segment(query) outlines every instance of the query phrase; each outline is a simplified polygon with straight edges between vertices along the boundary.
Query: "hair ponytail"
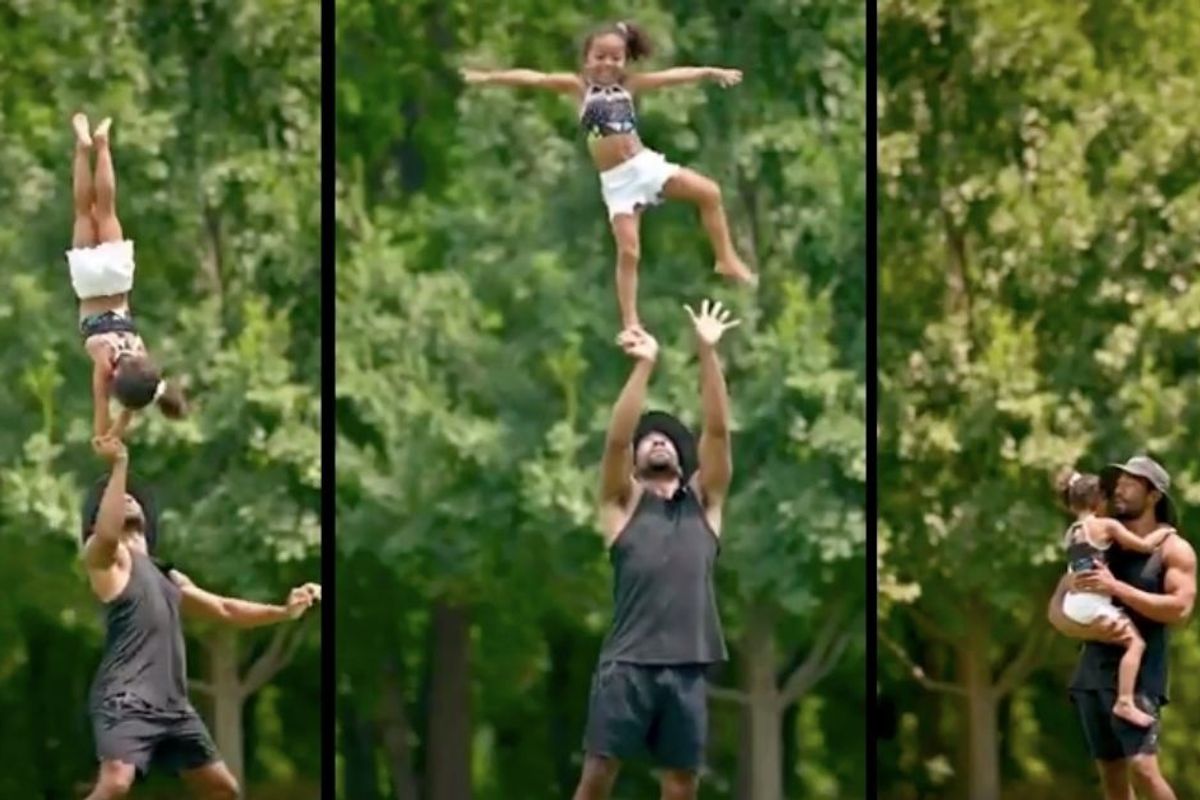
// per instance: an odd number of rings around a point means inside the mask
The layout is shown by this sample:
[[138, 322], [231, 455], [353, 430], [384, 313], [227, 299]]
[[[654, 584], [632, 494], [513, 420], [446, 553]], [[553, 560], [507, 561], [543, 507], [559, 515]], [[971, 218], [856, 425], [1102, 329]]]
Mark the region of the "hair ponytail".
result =
[[1071, 466], [1060, 471], [1055, 478], [1055, 490], [1062, 505], [1067, 509], [1073, 511], [1078, 511], [1090, 509], [1101, 499], [1102, 495], [1101, 483], [1099, 477], [1093, 474], [1080, 473]]
[[595, 30], [585, 38], [583, 46], [583, 57], [586, 59], [593, 42], [597, 37], [609, 34], [616, 34], [624, 40], [626, 45], [626, 57], [628, 61], [633, 62], [648, 57], [652, 52], [652, 44], [646, 31], [634, 23], [622, 20], [608, 25]]
[[188, 411], [186, 399], [180, 386], [177, 382], [163, 380], [156, 391], [155, 402], [161, 412], [168, 419], [177, 420], [186, 416]]
[[629, 61], [637, 61], [650, 55], [652, 51], [652, 46], [648, 34], [640, 27], [630, 22], [620, 21], [615, 26], [617, 32], [625, 39], [627, 48], [627, 57]]

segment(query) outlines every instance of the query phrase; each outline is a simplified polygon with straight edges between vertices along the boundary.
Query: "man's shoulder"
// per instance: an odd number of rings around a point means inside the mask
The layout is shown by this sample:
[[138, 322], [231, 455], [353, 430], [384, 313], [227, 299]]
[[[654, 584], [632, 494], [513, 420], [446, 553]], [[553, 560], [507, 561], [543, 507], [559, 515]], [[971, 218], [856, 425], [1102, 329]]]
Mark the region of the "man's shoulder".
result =
[[1164, 563], [1168, 566], [1179, 568], [1189, 568], [1194, 570], [1196, 565], [1196, 557], [1195, 550], [1191, 543], [1180, 534], [1176, 534], [1167, 538], [1163, 545], [1163, 555]]

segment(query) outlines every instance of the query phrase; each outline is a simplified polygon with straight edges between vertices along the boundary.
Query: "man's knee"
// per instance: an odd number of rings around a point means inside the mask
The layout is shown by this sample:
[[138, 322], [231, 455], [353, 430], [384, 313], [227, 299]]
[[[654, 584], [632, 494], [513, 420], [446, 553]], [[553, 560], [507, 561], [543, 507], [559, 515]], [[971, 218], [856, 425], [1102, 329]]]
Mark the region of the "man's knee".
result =
[[206, 796], [206, 800], [239, 800], [242, 796], [238, 782], [232, 775], [226, 775], [221, 781], [209, 787]]
[[136, 774], [135, 770], [131, 769], [103, 769], [98, 779], [95, 787], [89, 798], [96, 800], [115, 800], [128, 796], [132, 788]]
[[1156, 755], [1149, 754], [1134, 756], [1129, 762], [1129, 771], [1138, 785], [1152, 785], [1162, 780], [1162, 776]]
[[577, 800], [592, 800], [592, 798], [607, 798], [616, 780], [620, 765], [617, 760], [598, 756], [587, 755], [585, 759], [583, 770], [576, 796]]
[[660, 781], [662, 793], [662, 800], [692, 800], [697, 796], [698, 786], [698, 777], [695, 773], [676, 770], [667, 770], [662, 773]]

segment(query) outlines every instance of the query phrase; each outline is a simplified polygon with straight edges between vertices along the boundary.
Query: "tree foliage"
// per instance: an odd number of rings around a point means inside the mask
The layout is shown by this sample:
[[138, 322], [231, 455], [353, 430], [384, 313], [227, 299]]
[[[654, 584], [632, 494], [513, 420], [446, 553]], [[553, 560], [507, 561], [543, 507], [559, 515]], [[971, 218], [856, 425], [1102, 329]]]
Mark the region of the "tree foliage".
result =
[[[603, 5], [584, 12], [525, 0], [489, 5], [342, 1], [337, 6], [338, 291], [337, 306], [339, 783], [345, 797], [408, 799], [415, 787], [437, 785], [443, 752], [434, 721], [447, 716], [470, 718], [469, 768], [474, 797], [567, 797], [576, 784], [589, 678], [610, 613], [610, 574], [595, 527], [594, 491], [604, 427], [630, 365], [612, 342], [618, 326], [613, 281], [614, 251], [594, 172], [577, 136], [572, 105], [557, 97], [498, 89], [465, 90], [456, 79], [459, 66], [573, 69], [585, 30], [622, 12]], [[641, 5], [636, 16], [661, 46], [653, 66], [708, 63], [744, 68], [745, 83], [726, 92], [709, 85], [665, 90], [642, 100], [642, 134], [649, 145], [721, 182], [735, 233], [765, 282], [756, 298], [725, 288], [711, 272], [711, 253], [693, 209], [669, 205], [647, 213], [642, 227], [641, 318], [664, 346], [649, 402], [699, 422], [694, 344], [683, 305], [713, 294], [727, 300], [747, 321], [722, 343], [733, 401], [735, 475], [720, 564], [722, 614], [736, 657], [752, 616], [767, 613], [785, 675], [820, 639], [822, 617], [844, 596], [848, 635], [828, 672], [783, 719], [787, 796], [842, 797], [861, 793], [866, 752], [855, 706], [864, 710], [862, 636], [864, 521], [864, 20], [860, 6], [834, 2], [695, 5], [663, 2]], [[739, 768], [740, 715], [734, 706], [714, 705], [710, 789], [717, 796], [745, 796], [745, 763]], [[456, 613], [469, 617], [469, 677], [460, 696], [442, 695]], [[619, 796], [650, 792], [650, 775], [631, 768]], [[715, 678], [725, 688], [742, 685], [740, 660]]]
[[[988, 771], [1014, 796], [1093, 792], [1094, 773], [1063, 692], [1074, 646], [1061, 639], [1046, 647], [1045, 603], [1063, 566], [1056, 546], [1065, 520], [1054, 505], [1049, 478], [1064, 465], [1097, 468], [1137, 452], [1152, 452], [1171, 470], [1183, 505], [1198, 498], [1195, 429], [1197, 291], [1194, 282], [1200, 190], [1195, 127], [1197, 62], [1192, 43], [1200, 21], [1180, 6], [1133, 3], [896, 2], [880, 4], [879, 54], [880, 340], [880, 574], [885, 687], [894, 698], [902, 695], [900, 739], [880, 751], [882, 782], [892, 797], [988, 797]], [[1166, 712], [1163, 761], [1181, 796], [1195, 792], [1192, 745], [1181, 739], [1188, 692], [1177, 678], [1180, 701]], [[1182, 631], [1172, 649], [1177, 671], [1198, 645], [1194, 633]], [[965, 732], [991, 702], [997, 714], [987, 736]]]
[[[90, 451], [90, 368], [77, 334], [77, 312], [65, 261], [71, 230], [71, 113], [83, 109], [94, 121], [112, 115], [119, 212], [127, 236], [136, 242], [138, 270], [132, 305], [150, 349], [192, 395], [193, 414], [173, 424], [152, 413], [140, 417], [130, 439], [132, 471], [155, 487], [165, 510], [163, 554], [202, 585], [223, 593], [279, 602], [292, 584], [315, 577], [319, 568], [319, 262], [320, 241], [319, 8], [313, 4], [269, 2], [161, 4], [124, 0], [113, 3], [7, 3], [0, 13], [0, 206], [7, 224], [0, 228], [0, 335], [8, 380], [1, 382], [0, 578], [7, 587], [0, 602], [0, 752], [6, 754], [0, 796], [64, 797], [93, 777], [96, 762], [84, 702], [102, 643], [102, 620], [78, 562], [79, 508], [84, 490], [104, 472]], [[257, 796], [316, 797], [321, 718], [307, 698], [318, 689], [318, 637], [310, 631], [293, 670], [252, 698], [245, 710], [247, 781]], [[205, 635], [190, 639], [191, 675], [206, 678]], [[266, 640], [247, 635], [243, 648], [252, 655]]]

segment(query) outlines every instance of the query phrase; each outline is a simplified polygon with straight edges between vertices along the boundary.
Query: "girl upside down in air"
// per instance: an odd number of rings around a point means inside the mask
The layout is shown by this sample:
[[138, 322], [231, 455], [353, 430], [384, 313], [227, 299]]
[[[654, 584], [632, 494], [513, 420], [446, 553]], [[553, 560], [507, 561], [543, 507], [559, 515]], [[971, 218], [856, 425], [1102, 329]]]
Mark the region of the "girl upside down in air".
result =
[[713, 67], [685, 67], [645, 73], [627, 72], [626, 65], [649, 55], [651, 48], [646, 34], [632, 23], [620, 22], [596, 30], [584, 40], [582, 70], [578, 73], [545, 73], [522, 69], [494, 71], [462, 70], [466, 83], [541, 88], [572, 96], [580, 106], [579, 116], [600, 181], [617, 247], [617, 293], [623, 329], [640, 328], [636, 305], [640, 215], [645, 208], [666, 199], [686, 200], [696, 205], [716, 256], [716, 272], [752, 286], [758, 279], [737, 254], [730, 237], [719, 186], [714, 181], [690, 169], [670, 163], [660, 154], [643, 146], [637, 132], [637, 119], [633, 100], [636, 93], [657, 88], [712, 79], [724, 88], [741, 82], [742, 71]]
[[[187, 408], [180, 388], [164, 380], [161, 371], [150, 357], [130, 313], [129, 300], [134, 274], [133, 242], [124, 238], [115, 205], [115, 175], [109, 144], [110, 119], [105, 119], [90, 133], [87, 117], [80, 112], [71, 119], [76, 138], [73, 167], [74, 218], [72, 248], [67, 254], [72, 284], [79, 301], [79, 325], [85, 348], [93, 363], [93, 436], [121, 436], [133, 413], [154, 402], [168, 418], [182, 418]], [[115, 426], [109, 414], [110, 396], [115, 396], [124, 410]], [[93, 149], [96, 155], [94, 176], [89, 162]]]

